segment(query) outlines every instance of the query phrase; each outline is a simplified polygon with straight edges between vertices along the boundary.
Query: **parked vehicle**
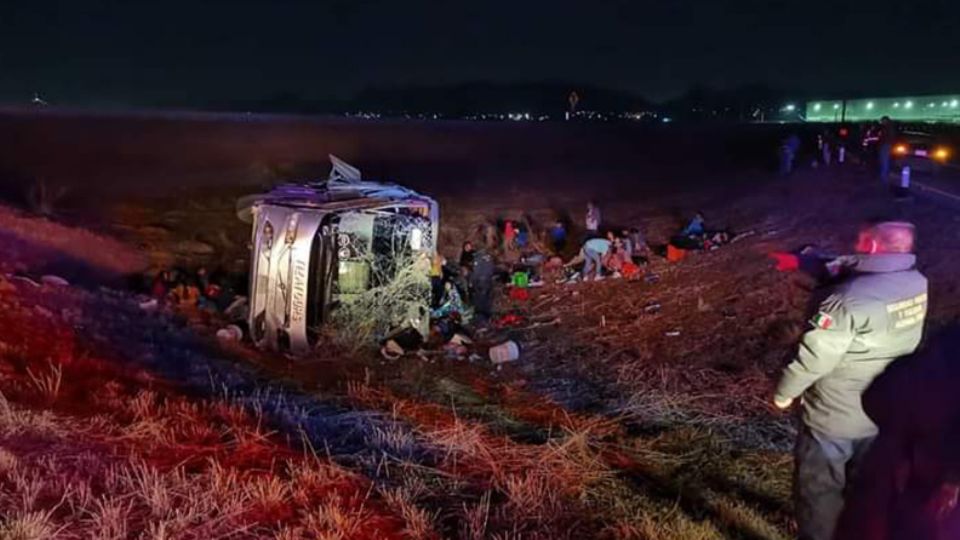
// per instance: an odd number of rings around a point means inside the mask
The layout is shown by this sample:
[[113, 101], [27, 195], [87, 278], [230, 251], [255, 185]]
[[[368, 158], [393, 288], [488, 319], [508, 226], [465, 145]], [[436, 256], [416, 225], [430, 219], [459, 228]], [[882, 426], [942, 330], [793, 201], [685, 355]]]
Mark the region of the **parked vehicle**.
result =
[[912, 171], [922, 171], [937, 174], [941, 166], [950, 160], [953, 150], [946, 144], [933, 135], [928, 133], [912, 131], [906, 131], [900, 133], [891, 150], [894, 161], [894, 166], [898, 169], [908, 165]]

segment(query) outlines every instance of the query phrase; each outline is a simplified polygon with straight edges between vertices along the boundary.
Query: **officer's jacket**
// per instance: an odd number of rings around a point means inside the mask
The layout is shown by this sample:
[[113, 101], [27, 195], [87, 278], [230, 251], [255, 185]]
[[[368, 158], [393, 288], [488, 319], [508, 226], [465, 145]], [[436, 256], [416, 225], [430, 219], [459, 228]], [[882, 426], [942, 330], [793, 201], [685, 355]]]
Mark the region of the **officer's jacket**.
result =
[[861, 402], [861, 395], [874, 379], [896, 358], [912, 353], [920, 343], [927, 309], [927, 279], [914, 268], [916, 260], [914, 255], [900, 254], [880, 254], [859, 256], [855, 268], [855, 277], [839, 286], [820, 307], [820, 312], [810, 321], [813, 328], [804, 335], [796, 357], [785, 369], [777, 389], [777, 398], [784, 400], [802, 396], [803, 418], [808, 427], [830, 437], [845, 438], [860, 438], [875, 435], [878, 427], [865, 415]]

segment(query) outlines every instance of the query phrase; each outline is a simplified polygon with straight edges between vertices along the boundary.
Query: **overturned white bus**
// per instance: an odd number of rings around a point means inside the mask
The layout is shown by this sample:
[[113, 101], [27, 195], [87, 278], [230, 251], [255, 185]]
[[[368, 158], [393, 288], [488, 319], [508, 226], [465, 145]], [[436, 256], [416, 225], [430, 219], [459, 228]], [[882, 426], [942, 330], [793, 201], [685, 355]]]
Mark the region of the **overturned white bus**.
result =
[[[360, 171], [331, 155], [332, 170], [328, 180], [281, 185], [266, 193], [243, 198], [238, 204], [238, 216], [252, 225], [252, 250], [250, 272], [249, 328], [252, 340], [259, 347], [297, 355], [307, 354], [316, 348], [321, 327], [330, 322], [334, 310], [374, 287], [381, 286], [398, 272], [397, 265], [428, 261], [422, 266], [425, 273], [435, 253], [440, 209], [434, 200], [399, 185], [362, 180]], [[429, 293], [426, 289], [422, 298], [410, 303], [406, 324], [425, 332], [429, 321]]]

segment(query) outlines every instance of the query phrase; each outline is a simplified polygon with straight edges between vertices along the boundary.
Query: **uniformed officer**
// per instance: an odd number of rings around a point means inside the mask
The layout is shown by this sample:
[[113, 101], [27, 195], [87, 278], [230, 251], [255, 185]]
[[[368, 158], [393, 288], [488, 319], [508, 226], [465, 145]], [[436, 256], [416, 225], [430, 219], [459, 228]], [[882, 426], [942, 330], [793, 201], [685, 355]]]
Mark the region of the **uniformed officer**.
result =
[[877, 426], [866, 416], [861, 403], [861, 395], [874, 379], [895, 359], [913, 352], [921, 341], [927, 306], [927, 279], [915, 269], [916, 258], [913, 252], [915, 234], [913, 225], [903, 222], [883, 222], [863, 228], [859, 237], [851, 277], [836, 288], [811, 321], [812, 327], [802, 338], [796, 358], [784, 370], [774, 398], [776, 407], [786, 410], [796, 398], [801, 397], [803, 420], [795, 450], [796, 473], [794, 491], [800, 538], [804, 540], [830, 540], [843, 505], [843, 497], [855, 468], [877, 433]]

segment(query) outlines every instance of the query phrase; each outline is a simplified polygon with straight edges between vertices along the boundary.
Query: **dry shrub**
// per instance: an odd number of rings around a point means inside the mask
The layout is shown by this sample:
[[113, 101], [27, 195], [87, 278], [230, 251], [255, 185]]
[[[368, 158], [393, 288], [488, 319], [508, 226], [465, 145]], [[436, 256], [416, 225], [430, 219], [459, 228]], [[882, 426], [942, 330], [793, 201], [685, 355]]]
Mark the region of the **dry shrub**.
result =
[[57, 528], [52, 519], [53, 510], [32, 512], [11, 516], [0, 525], [0, 537], [4, 540], [48, 540], [56, 536], [63, 528]]
[[324, 539], [335, 539], [350, 538], [356, 534], [369, 515], [366, 509], [363, 505], [352, 509], [339, 495], [333, 494], [318, 506], [309, 510], [306, 514], [304, 522], [306, 532], [312, 537]]
[[435, 538], [436, 534], [435, 526], [439, 515], [439, 509], [431, 512], [421, 507], [420, 501], [427, 491], [426, 485], [417, 477], [408, 477], [408, 481], [398, 487], [382, 489], [381, 493], [385, 501], [390, 507], [399, 512], [405, 523], [404, 533], [411, 538], [417, 540]]
[[464, 503], [462, 510], [462, 518], [460, 526], [460, 537], [466, 540], [483, 540], [488, 537], [487, 532], [489, 526], [491, 509], [491, 492], [487, 491], [481, 497], [478, 503], [471, 505]]
[[35, 374], [28, 365], [26, 369], [28, 375], [35, 388], [46, 401], [51, 404], [56, 401], [60, 391], [62, 380], [62, 365], [51, 362], [47, 362], [49, 370]]
[[63, 432], [51, 413], [47, 411], [36, 412], [12, 406], [1, 391], [0, 393], [0, 435], [10, 436], [26, 432], [41, 435], [55, 435]]
[[17, 456], [2, 446], [0, 446], [0, 474], [9, 474], [14, 471], [15, 471], [19, 463]]
[[105, 497], [96, 499], [92, 504], [91, 515], [88, 522], [93, 530], [97, 531], [97, 540], [125, 540], [128, 536], [128, 522], [131, 516], [132, 501], [125, 501], [118, 498]]
[[703, 494], [710, 503], [713, 510], [721, 524], [734, 530], [740, 531], [742, 535], [752, 538], [768, 540], [785, 540], [790, 537], [780, 531], [777, 527], [761, 515], [757, 511], [741, 501], [734, 500], [727, 496], [715, 492], [707, 491]]
[[267, 507], [283, 504], [287, 498], [290, 488], [289, 484], [275, 476], [261, 476], [247, 482], [243, 489], [245, 497], [255, 504]]
[[398, 424], [372, 425], [371, 433], [368, 439], [368, 444], [373, 448], [375, 448], [391, 456], [401, 459], [408, 459], [414, 455], [418, 446], [417, 440], [411, 431]]
[[[382, 274], [372, 278], [374, 283], [382, 283], [358, 294], [353, 298], [343, 302], [333, 311], [331, 328], [335, 345], [354, 353], [362, 349], [376, 345], [378, 341], [397, 329], [411, 326], [423, 330], [429, 313], [421, 312], [428, 304], [430, 285], [428, 273], [429, 261], [415, 260], [408, 257], [399, 256], [395, 259], [397, 271], [391, 275]], [[371, 259], [370, 268], [379, 268]]]
[[625, 538], [635, 538], [639, 540], [723, 540], [727, 537], [709, 522], [692, 520], [680, 512], [675, 512], [671, 515], [654, 517], [646, 514], [633, 526], [627, 526]]

